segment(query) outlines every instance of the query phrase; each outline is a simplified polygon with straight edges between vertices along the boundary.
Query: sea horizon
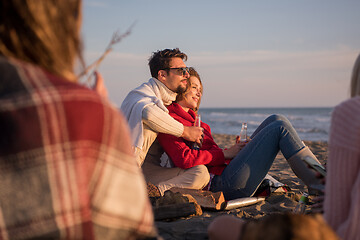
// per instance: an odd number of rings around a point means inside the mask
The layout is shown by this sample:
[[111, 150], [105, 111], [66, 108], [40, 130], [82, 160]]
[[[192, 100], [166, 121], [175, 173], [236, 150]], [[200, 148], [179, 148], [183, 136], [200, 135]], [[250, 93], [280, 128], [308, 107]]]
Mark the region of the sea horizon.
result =
[[331, 118], [331, 113], [334, 107], [242, 107], [238, 108], [230, 107], [223, 108], [219, 107], [204, 107], [199, 109], [199, 113], [202, 117], [202, 121], [210, 125], [213, 134], [221, 134], [238, 135], [240, 131], [242, 122], [247, 122], [248, 126], [248, 135], [251, 135], [264, 119], [273, 114], [281, 114], [287, 117], [293, 125], [302, 140], [315, 141], [323, 141], [327, 143]]
[[302, 108], [306, 109], [319, 108], [327, 108], [331, 109], [335, 107], [336, 106], [313, 106], [309, 107], [305, 106], [285, 107], [286, 106], [276, 107], [258, 107], [260, 106], [252, 107], [222, 107], [216, 106], [218, 107], [200, 107], [200, 109], [293, 109]]

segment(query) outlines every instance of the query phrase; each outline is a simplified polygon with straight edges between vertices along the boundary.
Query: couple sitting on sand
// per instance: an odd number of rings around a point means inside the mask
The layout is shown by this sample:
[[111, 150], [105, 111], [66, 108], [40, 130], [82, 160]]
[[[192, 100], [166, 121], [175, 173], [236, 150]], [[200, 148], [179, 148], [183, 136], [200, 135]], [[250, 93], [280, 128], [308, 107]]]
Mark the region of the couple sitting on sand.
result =
[[[194, 68], [187, 68], [184, 62], [187, 60], [187, 55], [178, 49], [167, 49], [153, 53], [149, 61], [152, 78], [148, 81], [129, 93], [122, 104], [121, 109], [128, 121], [138, 162], [142, 169], [148, 183], [148, 188], [155, 191], [155, 195], [163, 195], [165, 191], [173, 187], [200, 189], [206, 188], [213, 192], [222, 191], [226, 200], [252, 196], [255, 192], [269, 170], [280, 149], [294, 172], [309, 188], [321, 184], [314, 171], [308, 168], [302, 160], [306, 156], [311, 158], [320, 165], [317, 159], [301, 140], [288, 119], [280, 115], [273, 115], [264, 120], [251, 136], [249, 141], [236, 143], [228, 149], [222, 149], [214, 142], [209, 125], [201, 121], [201, 127], [194, 127], [195, 117], [202, 97], [203, 87], [200, 76]], [[164, 151], [176, 167], [168, 168], [160, 166], [161, 159]], [[194, 141], [202, 146], [197, 150], [192, 148]]]
[[[147, 181], [153, 183], [149, 185], [160, 194], [172, 187], [200, 189], [210, 185], [210, 191], [223, 191], [226, 199], [252, 196], [271, 166], [277, 153], [280, 149], [294, 172], [309, 188], [321, 182], [301, 159], [307, 156], [318, 162], [315, 157], [299, 138], [293, 127], [285, 117], [277, 115], [270, 116], [256, 130], [247, 143], [238, 143], [226, 150], [220, 149], [213, 140], [209, 126], [201, 122], [201, 128], [193, 126], [196, 113], [200, 103], [203, 89], [199, 74], [192, 68], [188, 69], [184, 62], [188, 57], [177, 49], [167, 49], [153, 53], [149, 63], [152, 79], [130, 92], [124, 101], [121, 108], [129, 122], [138, 162], [142, 169]], [[359, 145], [360, 141], [360, 54], [353, 68], [351, 84], [351, 98], [336, 107], [332, 115], [329, 143], [329, 154], [324, 205], [324, 218], [342, 239], [360, 239], [357, 228], [360, 217], [359, 187], [360, 183]], [[214, 221], [209, 228], [209, 238], [214, 239], [240, 239], [239, 235], [244, 234], [244, 221], [238, 218], [223, 217]], [[171, 168], [160, 167], [160, 159], [164, 150], [176, 166]], [[193, 143], [203, 144], [199, 150], [192, 149]], [[276, 228], [276, 224], [270, 216], [268, 224]], [[293, 230], [299, 226], [287, 226]], [[307, 229], [319, 234], [316, 229]], [[232, 236], [225, 238], [225, 233]]]

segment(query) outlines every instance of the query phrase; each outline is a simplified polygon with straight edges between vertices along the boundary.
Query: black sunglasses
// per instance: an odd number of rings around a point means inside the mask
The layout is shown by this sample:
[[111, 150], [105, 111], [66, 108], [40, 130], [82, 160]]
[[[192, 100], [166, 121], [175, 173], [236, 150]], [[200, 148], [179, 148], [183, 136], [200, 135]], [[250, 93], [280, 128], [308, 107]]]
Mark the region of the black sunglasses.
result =
[[177, 72], [183, 76], [187, 73], [189, 73], [189, 68], [187, 67], [182, 67], [178, 68], [165, 68], [162, 70], [169, 70], [173, 69], [178, 71]]

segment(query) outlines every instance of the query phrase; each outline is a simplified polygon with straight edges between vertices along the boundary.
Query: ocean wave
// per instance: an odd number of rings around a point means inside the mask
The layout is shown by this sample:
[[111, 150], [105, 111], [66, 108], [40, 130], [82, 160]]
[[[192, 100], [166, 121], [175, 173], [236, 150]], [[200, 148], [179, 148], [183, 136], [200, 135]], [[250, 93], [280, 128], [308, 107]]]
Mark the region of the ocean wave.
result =
[[211, 116], [228, 116], [229, 114], [228, 113], [218, 112], [203, 113], [199, 112], [203, 115], [206, 115], [204, 114]]
[[304, 120], [304, 118], [300, 116], [293, 116], [291, 115], [286, 117], [291, 121], [300, 121]]
[[312, 128], [308, 129], [300, 128], [296, 128], [296, 131], [303, 133], [317, 133], [328, 134], [328, 131], [324, 129], [320, 128]]
[[233, 117], [240, 117], [253, 118], [251, 117], [260, 118], [265, 118], [269, 116], [269, 114], [258, 113], [254, 113], [238, 112], [201, 112], [201, 111], [199, 112], [203, 115], [207, 115], [213, 117], [223, 117], [225, 116], [230, 118]]
[[314, 119], [317, 120], [315, 121], [327, 123], [330, 122], [331, 118], [329, 117], [319, 117]]
[[228, 134], [239, 134], [242, 122], [247, 122], [249, 135], [269, 116], [275, 113], [282, 114], [288, 118], [298, 133], [301, 139], [308, 140], [327, 140], [330, 126], [331, 112], [331, 108], [321, 108], [317, 109], [309, 108], [308, 109], [304, 108], [299, 109], [295, 108], [291, 109], [258, 109], [254, 108], [244, 109], [228, 109], [200, 109], [200, 113], [202, 116], [202, 120], [210, 125], [213, 133]]
[[248, 121], [247, 123], [249, 128], [250, 125], [250, 127], [253, 126], [257, 128], [261, 123], [260, 121]]
[[260, 117], [265, 118], [271, 115], [269, 114], [256, 113], [253, 113], [249, 114], [245, 114], [252, 117]]

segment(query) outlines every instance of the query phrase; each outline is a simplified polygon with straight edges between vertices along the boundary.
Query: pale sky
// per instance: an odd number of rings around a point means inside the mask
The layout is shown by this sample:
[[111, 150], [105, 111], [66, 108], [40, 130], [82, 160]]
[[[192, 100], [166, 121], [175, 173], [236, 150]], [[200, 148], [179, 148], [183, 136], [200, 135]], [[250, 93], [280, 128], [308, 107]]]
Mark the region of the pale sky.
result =
[[198, 70], [204, 85], [204, 93], [201, 107], [332, 107], [348, 97], [351, 72], [355, 60], [360, 51], [360, 0], [239, 0], [235, 1], [189, 0], [178, 1], [170, 0], [84, 0], [83, 32], [85, 57], [88, 64], [101, 55], [108, 44], [114, 32], [118, 30], [123, 33], [136, 21], [131, 34], [115, 46], [112, 51], [101, 64], [99, 70], [104, 76], [110, 99], [119, 106], [128, 92], [151, 78], [147, 60], [153, 52], [160, 49], [177, 47], [188, 55], [187, 66], [193, 66]]

